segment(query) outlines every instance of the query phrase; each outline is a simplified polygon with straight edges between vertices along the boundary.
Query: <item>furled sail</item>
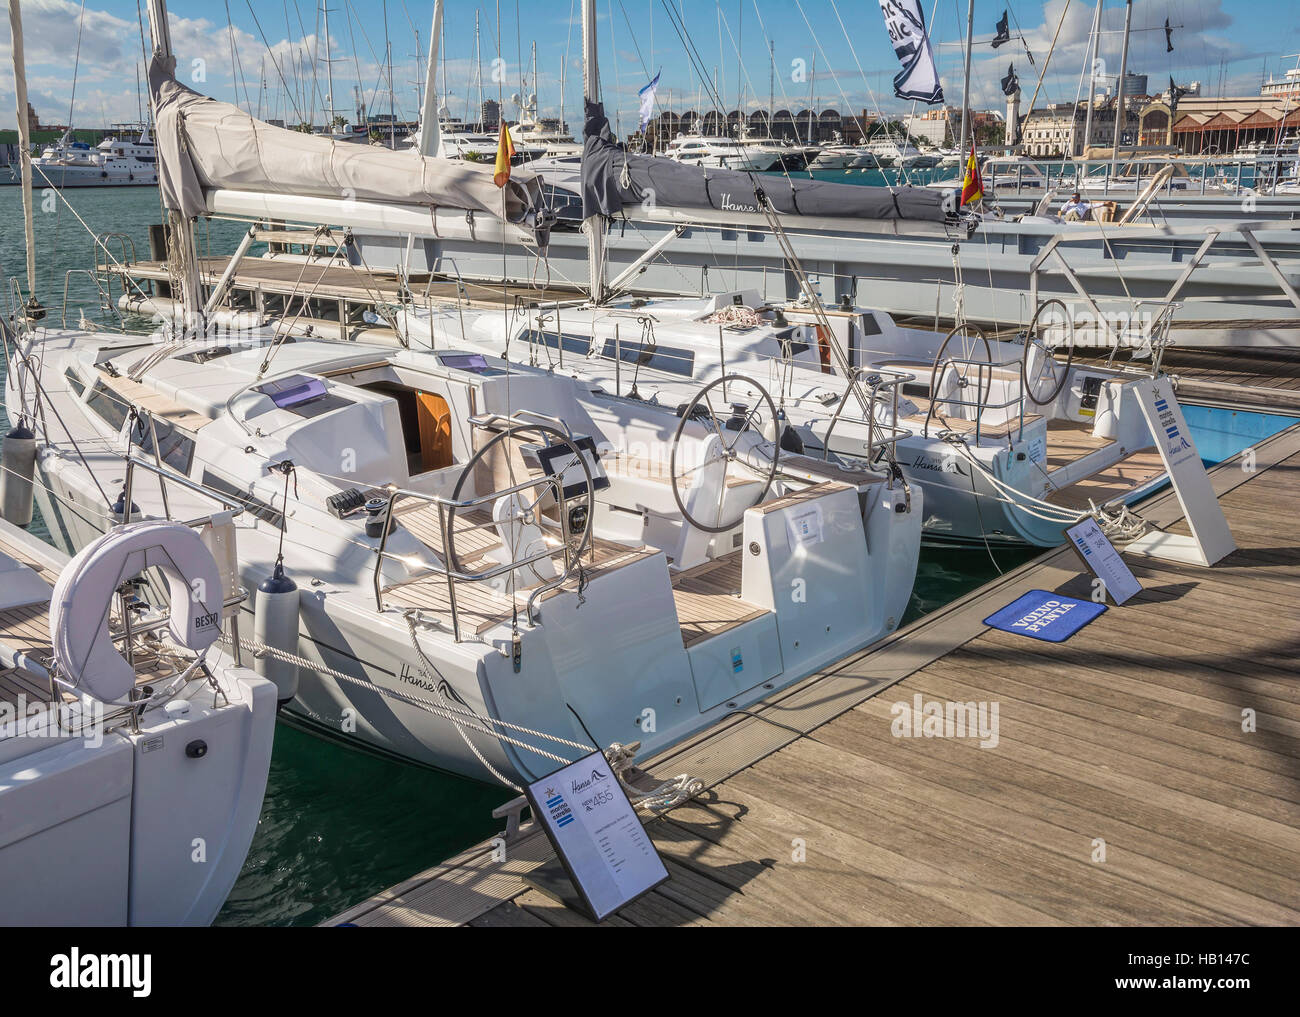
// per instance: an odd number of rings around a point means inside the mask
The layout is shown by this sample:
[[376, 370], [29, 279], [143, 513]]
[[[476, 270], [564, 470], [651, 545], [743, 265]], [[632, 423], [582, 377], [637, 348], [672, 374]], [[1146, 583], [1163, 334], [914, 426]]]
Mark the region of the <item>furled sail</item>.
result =
[[153, 58], [148, 79], [154, 103], [156, 143], [160, 159], [160, 184], [166, 206], [191, 217], [208, 211], [205, 192], [220, 190], [267, 193], [434, 208], [443, 207], [479, 211], [518, 224], [540, 203], [540, 186], [534, 173], [515, 173], [501, 190], [494, 183], [491, 167], [338, 140], [275, 127], [254, 118], [237, 107], [199, 94], [174, 79], [175, 59]]
[[758, 179], [770, 205], [778, 214], [844, 219], [907, 221], [944, 224], [955, 207], [952, 193], [925, 187], [885, 187], [843, 184], [813, 179], [768, 175], [758, 178], [744, 171], [706, 168], [684, 164], [668, 158], [632, 154], [614, 140], [601, 103], [587, 102], [582, 164], [583, 216], [636, 214], [637, 208], [651, 214], [657, 209], [702, 209], [745, 216], [760, 213], [754, 180]]

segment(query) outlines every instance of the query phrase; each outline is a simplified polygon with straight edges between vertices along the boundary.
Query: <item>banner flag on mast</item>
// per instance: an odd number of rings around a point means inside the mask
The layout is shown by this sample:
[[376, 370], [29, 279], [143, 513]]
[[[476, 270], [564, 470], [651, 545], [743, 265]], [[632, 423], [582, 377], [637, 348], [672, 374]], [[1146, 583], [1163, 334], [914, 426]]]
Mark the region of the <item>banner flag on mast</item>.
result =
[[968, 157], [963, 183], [960, 202], [964, 206], [982, 200], [983, 195], [982, 186], [982, 180], [978, 166], [974, 141], [972, 140], [970, 153]]
[[494, 183], [498, 188], [502, 188], [509, 182], [512, 161], [517, 154], [508, 128], [503, 118], [500, 123], [500, 129], [494, 169]]
[[1168, 18], [1165, 19], [1164, 29], [1166, 37], [1167, 52], [1173, 52], [1174, 48], [1172, 42], [1172, 29]]
[[1008, 12], [1004, 10], [1003, 15], [996, 25], [996, 35], [991, 44], [993, 49], [995, 49], [1011, 40], [1008, 22]]
[[661, 74], [661, 68], [649, 83], [641, 88], [638, 93], [640, 102], [639, 123], [639, 129], [644, 132], [652, 117], [654, 101]]
[[897, 57], [903, 68], [893, 79], [895, 97], [934, 104], [943, 102], [943, 92], [939, 80], [930, 41], [926, 33], [924, 19], [919, 0], [878, 0]]

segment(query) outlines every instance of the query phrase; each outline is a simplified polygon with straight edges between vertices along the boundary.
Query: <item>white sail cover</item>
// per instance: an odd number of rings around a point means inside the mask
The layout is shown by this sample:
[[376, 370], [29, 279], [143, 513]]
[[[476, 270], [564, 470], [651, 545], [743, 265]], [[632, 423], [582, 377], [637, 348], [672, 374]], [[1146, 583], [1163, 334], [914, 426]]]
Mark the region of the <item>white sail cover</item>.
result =
[[166, 207], [190, 216], [207, 213], [206, 191], [225, 190], [379, 202], [390, 205], [456, 208], [482, 212], [512, 222], [522, 222], [540, 202], [540, 184], [535, 174], [514, 171], [504, 189], [494, 185], [492, 167], [356, 143], [275, 127], [254, 118], [236, 106], [201, 95], [174, 80], [175, 59], [153, 57], [149, 78], [154, 105], [160, 182]]
[[903, 68], [893, 79], [895, 97], [932, 104], [943, 102], [943, 94], [937, 73], [933, 53], [926, 29], [920, 0], [879, 0], [880, 5], [895, 53]]

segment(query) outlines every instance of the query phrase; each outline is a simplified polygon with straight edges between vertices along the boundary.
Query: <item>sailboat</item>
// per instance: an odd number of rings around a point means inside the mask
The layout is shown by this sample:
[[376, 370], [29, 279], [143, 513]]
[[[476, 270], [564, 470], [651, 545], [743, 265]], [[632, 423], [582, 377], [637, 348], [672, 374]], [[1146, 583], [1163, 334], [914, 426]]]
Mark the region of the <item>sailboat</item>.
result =
[[[192, 281], [192, 210], [252, 208], [301, 221], [304, 208], [337, 213], [354, 221], [404, 223], [424, 215], [426, 232], [453, 206], [491, 243], [486, 221], [496, 207], [496, 242], [537, 228], [535, 179], [521, 173], [498, 191], [487, 169], [412, 153], [355, 149], [282, 134], [175, 82], [162, 0], [151, 0], [155, 53], [150, 75], [174, 249], [181, 253], [185, 315], [151, 338], [29, 327], [14, 345], [6, 405], [37, 420], [39, 492], [74, 545], [84, 544], [119, 518], [165, 518], [200, 511], [213, 498], [238, 504], [239, 572], [243, 586], [292, 605], [288, 616], [250, 614], [259, 666], [277, 685], [285, 716], [320, 734], [472, 777], [515, 785], [592, 749], [634, 741], [654, 752], [885, 635], [898, 625], [911, 593], [920, 541], [923, 495], [888, 473], [799, 456], [781, 449], [772, 400], [749, 378], [702, 386], [681, 410], [614, 395], [595, 405], [571, 377], [490, 360], [471, 348], [406, 349], [293, 337], [277, 330], [212, 334], [220, 315]], [[133, 462], [152, 462], [157, 471], [114, 501], [100, 494]], [[328, 196], [343, 182], [357, 186], [348, 203]], [[256, 150], [258, 162], [222, 155]]]

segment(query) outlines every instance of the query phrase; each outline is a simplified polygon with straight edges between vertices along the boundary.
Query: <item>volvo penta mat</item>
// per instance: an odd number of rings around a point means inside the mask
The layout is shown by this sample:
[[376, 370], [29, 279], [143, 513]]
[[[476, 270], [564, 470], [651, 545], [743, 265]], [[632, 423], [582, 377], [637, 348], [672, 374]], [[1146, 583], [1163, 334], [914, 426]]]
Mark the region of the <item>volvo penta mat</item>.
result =
[[1106, 605], [1040, 590], [1034, 590], [983, 620], [986, 625], [1004, 631], [1049, 642], [1063, 642], [1107, 609]]

